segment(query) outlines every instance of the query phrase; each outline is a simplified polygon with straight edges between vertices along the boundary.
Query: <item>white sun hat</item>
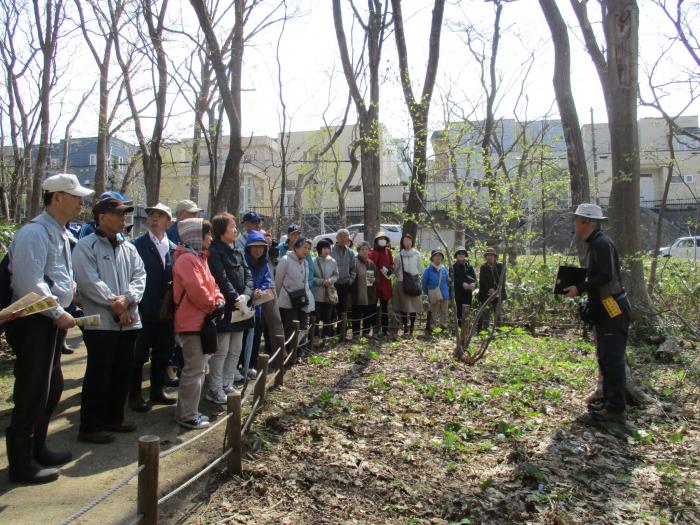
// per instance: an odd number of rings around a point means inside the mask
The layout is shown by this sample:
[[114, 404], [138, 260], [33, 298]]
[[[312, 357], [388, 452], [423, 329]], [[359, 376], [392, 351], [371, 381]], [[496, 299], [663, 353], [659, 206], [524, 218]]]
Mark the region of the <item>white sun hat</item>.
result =
[[608, 218], [604, 215], [601, 207], [595, 204], [589, 203], [583, 203], [578, 205], [573, 215], [591, 219], [596, 220], [605, 220]]

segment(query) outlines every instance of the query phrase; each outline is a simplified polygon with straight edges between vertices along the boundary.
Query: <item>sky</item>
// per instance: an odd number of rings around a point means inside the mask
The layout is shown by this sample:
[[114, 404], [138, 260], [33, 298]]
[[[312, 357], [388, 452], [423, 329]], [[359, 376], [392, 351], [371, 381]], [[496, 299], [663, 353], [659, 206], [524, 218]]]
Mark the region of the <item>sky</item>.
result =
[[[336, 122], [342, 115], [348, 95], [334, 31], [330, 0], [289, 0], [298, 10], [297, 15], [286, 24], [281, 43], [283, 91], [293, 130], [316, 129], [323, 125], [324, 111], [329, 122]], [[503, 35], [498, 56], [499, 79], [502, 87], [498, 100], [497, 116], [507, 118], [516, 114], [521, 118], [556, 118], [557, 111], [552, 85], [553, 51], [548, 28], [536, 0], [519, 0], [504, 6], [501, 25]], [[480, 85], [478, 64], [471, 56], [465, 42], [465, 27], [471, 25], [489, 38], [494, 16], [493, 4], [480, 0], [448, 1], [442, 35], [440, 61], [430, 118], [432, 129], [444, 126], [446, 100], [458, 109], [458, 113], [479, 117], [483, 115], [483, 91]], [[274, 24], [249, 40], [244, 56], [243, 130], [247, 134], [275, 136], [279, 132], [280, 110], [275, 51], [281, 24]], [[592, 108], [596, 122], [606, 121], [603, 97], [596, 72], [584, 48], [576, 21], [568, 2], [560, 1], [560, 6], [569, 26], [572, 51], [572, 85], [581, 124], [590, 122]], [[78, 33], [74, 31], [61, 42], [60, 56], [67, 57], [65, 74], [70, 78], [56, 112], [56, 139], [61, 138], [64, 125], [82, 95], [97, 78], [97, 70]], [[410, 125], [399, 81], [395, 42], [390, 30], [383, 46], [381, 71], [380, 120], [395, 137], [409, 137]], [[427, 59], [432, 0], [404, 0], [404, 14], [414, 92], [421, 92]], [[671, 30], [649, 0], [640, 0], [640, 82], [644, 79], [646, 66], [654, 61]], [[165, 128], [168, 140], [191, 137], [193, 114], [172, 83], [169, 89], [170, 117]], [[170, 0], [169, 27], [196, 34], [196, 18], [187, 0]], [[73, 128], [73, 137], [96, 135], [97, 96], [94, 92]], [[166, 51], [174, 62], [184, 62], [190, 42], [172, 33], [166, 43]], [[685, 60], [684, 52], [676, 50], [660, 72], [664, 80], [678, 75]], [[686, 103], [689, 95], [681, 90], [668, 98], [668, 106], [673, 113]], [[273, 2], [268, 0], [262, 3], [250, 20], [262, 16]], [[347, 34], [351, 33], [352, 18], [349, 9], [345, 9], [344, 18]], [[700, 108], [697, 102], [686, 109], [685, 114], [698, 115]], [[127, 127], [119, 136], [134, 142], [133, 131]], [[653, 110], [640, 107], [639, 116], [657, 116]], [[223, 19], [223, 29], [232, 23], [232, 14]], [[148, 83], [151, 76], [142, 76], [140, 82]], [[524, 73], [534, 55], [526, 79]], [[352, 111], [348, 122], [356, 121]]]

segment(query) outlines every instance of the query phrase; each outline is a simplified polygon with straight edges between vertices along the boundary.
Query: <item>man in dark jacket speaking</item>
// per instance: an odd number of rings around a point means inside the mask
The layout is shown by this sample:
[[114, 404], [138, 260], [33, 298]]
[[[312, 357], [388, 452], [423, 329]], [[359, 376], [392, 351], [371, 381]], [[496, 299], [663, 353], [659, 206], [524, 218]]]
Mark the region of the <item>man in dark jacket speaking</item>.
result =
[[172, 253], [177, 246], [167, 237], [166, 230], [172, 222], [171, 209], [167, 206], [160, 203], [146, 209], [148, 231], [133, 242], [143, 261], [146, 272], [146, 284], [144, 294], [139, 307], [143, 325], [135, 344], [134, 360], [129, 392], [129, 404], [132, 409], [139, 412], [145, 412], [151, 409], [141, 395], [142, 373], [144, 365], [151, 354], [150, 389], [150, 400], [152, 404], [172, 405], [177, 401], [163, 391], [166, 375], [166, 370], [174, 349], [174, 331], [172, 322], [160, 320], [161, 304], [172, 278], [173, 259]]
[[600, 224], [605, 218], [601, 208], [595, 204], [585, 203], [579, 205], [574, 214], [575, 235], [587, 243], [586, 264], [586, 281], [578, 286], [569, 286], [563, 290], [569, 298], [586, 292], [588, 296], [588, 318], [584, 320], [594, 325], [597, 358], [603, 381], [603, 399], [601, 405], [590, 405], [590, 416], [594, 421], [603, 422], [623, 423], [626, 405], [625, 401], [626, 365], [625, 355], [631, 308], [621, 283], [619, 258], [616, 248], [612, 241], [600, 228]]

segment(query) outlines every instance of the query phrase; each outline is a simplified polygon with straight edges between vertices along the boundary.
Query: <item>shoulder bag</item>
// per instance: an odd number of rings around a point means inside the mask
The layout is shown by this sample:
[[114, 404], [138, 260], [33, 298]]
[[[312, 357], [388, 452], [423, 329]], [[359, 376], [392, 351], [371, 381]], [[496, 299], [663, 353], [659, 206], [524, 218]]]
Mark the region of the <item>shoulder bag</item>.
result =
[[405, 263], [404, 265], [403, 255], [400, 254], [400, 258], [402, 266], [403, 281], [402, 282], [402, 290], [405, 295], [412, 296], [420, 296], [422, 292], [419, 275], [415, 274], [408, 273], [405, 269]]
[[439, 278], [438, 283], [436, 288], [432, 289], [428, 289], [428, 296], [430, 304], [435, 304], [443, 300], [443, 297], [440, 289], [442, 278], [442, 269], [438, 270]]
[[304, 264], [304, 281], [305, 285], [300, 289], [295, 290], [291, 291], [284, 287], [285, 291], [286, 290], [290, 300], [292, 308], [297, 309], [302, 309], [309, 305], [308, 296], [306, 292], [306, 284], [308, 280], [306, 268], [306, 264]]

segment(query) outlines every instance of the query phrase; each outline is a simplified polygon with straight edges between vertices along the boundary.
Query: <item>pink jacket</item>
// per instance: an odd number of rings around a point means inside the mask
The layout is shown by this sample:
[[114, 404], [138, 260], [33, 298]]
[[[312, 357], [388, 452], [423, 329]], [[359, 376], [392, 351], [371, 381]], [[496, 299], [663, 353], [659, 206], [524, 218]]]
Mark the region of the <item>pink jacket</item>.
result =
[[212, 312], [218, 302], [224, 303], [224, 299], [209, 269], [207, 262], [207, 253], [200, 255], [194, 253], [179, 245], [174, 254], [173, 279], [173, 298], [176, 306], [174, 320], [174, 325], [176, 333], [191, 332], [197, 332], [201, 330], [206, 315]]

